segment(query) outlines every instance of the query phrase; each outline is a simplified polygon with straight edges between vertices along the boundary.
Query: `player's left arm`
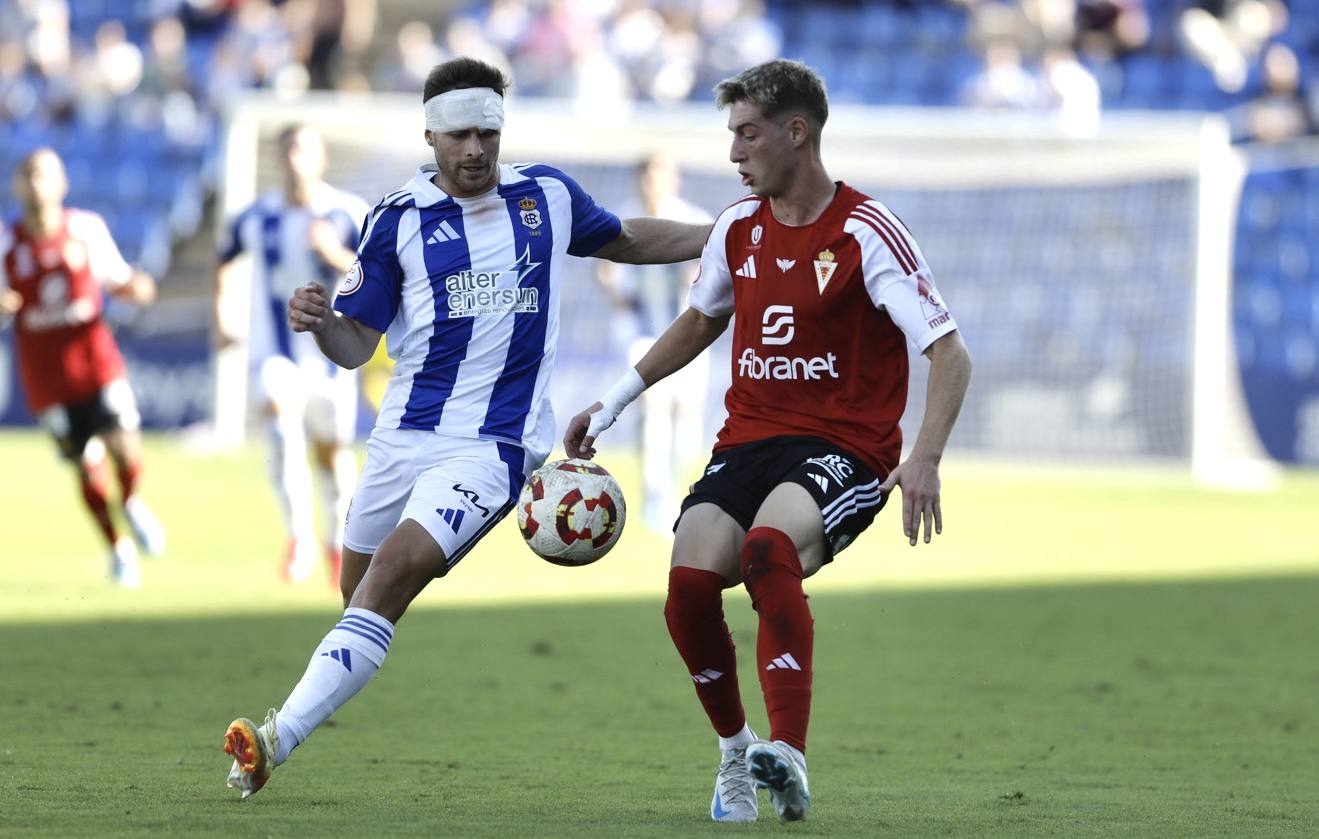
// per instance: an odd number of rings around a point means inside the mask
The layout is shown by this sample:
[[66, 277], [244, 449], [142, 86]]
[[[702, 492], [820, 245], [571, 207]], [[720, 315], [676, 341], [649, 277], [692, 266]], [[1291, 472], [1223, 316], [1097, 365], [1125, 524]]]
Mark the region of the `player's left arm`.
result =
[[924, 352], [930, 363], [925, 412], [917, 437], [908, 458], [892, 471], [880, 487], [882, 492], [889, 492], [896, 486], [901, 486], [903, 503], [902, 517], [903, 529], [911, 545], [916, 545], [923, 520], [924, 524], [924, 542], [929, 543], [933, 533], [942, 533], [939, 467], [944, 450], [961, 408], [970, 379], [972, 367], [970, 355], [959, 333], [956, 329], [935, 340]]
[[929, 543], [934, 533], [942, 533], [939, 468], [943, 452], [963, 402], [971, 373], [971, 359], [950, 312], [935, 288], [933, 276], [917, 243], [903, 223], [879, 202], [869, 201], [852, 212], [844, 229], [853, 236], [861, 250], [863, 281], [874, 305], [886, 311], [893, 322], [931, 362], [925, 414], [910, 455], [891, 472], [880, 486], [882, 493], [900, 486], [903, 498], [902, 525], [911, 545], [916, 545], [924, 521], [924, 542]]
[[103, 286], [111, 296], [140, 305], [147, 305], [153, 302], [156, 296], [156, 284], [153, 278], [138, 267], [130, 265], [123, 257], [102, 216], [79, 210], [76, 216], [76, 233], [82, 240], [87, 250], [92, 274]]
[[342, 274], [347, 272], [357, 257], [356, 250], [359, 242], [357, 233], [360, 227], [353, 224], [353, 216], [360, 220], [365, 213], [365, 206], [360, 213], [356, 205], [343, 211], [342, 217], [325, 217], [313, 219], [308, 228], [308, 245], [324, 263], [337, 273]]
[[594, 252], [594, 257], [627, 264], [650, 264], [683, 262], [699, 258], [712, 226], [707, 223], [693, 224], [652, 217], [636, 217], [622, 220], [620, 235]]

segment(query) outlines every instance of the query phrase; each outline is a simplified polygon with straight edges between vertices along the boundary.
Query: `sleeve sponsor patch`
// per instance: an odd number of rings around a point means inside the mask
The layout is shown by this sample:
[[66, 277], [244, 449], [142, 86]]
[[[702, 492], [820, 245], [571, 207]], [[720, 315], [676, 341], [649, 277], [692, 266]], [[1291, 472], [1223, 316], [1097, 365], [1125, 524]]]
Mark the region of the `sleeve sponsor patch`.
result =
[[346, 273], [342, 283], [338, 292], [338, 296], [348, 296], [358, 291], [363, 286], [363, 274], [360, 262], [355, 261]]

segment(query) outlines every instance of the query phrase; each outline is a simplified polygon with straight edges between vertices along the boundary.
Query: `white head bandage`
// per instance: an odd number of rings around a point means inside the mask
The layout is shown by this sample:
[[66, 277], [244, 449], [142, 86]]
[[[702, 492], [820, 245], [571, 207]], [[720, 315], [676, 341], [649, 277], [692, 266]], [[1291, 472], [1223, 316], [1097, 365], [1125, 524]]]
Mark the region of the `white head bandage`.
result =
[[502, 130], [504, 123], [503, 100], [492, 88], [465, 88], [448, 91], [434, 96], [424, 103], [427, 130], [441, 133], [476, 128], [482, 130]]

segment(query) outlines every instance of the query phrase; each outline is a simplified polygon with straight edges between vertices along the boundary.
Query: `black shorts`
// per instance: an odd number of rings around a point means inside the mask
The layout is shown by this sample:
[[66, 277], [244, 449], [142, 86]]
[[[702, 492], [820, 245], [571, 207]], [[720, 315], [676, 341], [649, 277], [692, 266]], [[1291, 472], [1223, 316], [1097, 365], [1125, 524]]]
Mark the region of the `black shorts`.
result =
[[750, 530], [759, 509], [772, 490], [780, 484], [790, 482], [803, 486], [814, 498], [823, 516], [826, 542], [830, 549], [826, 562], [846, 547], [869, 526], [889, 496], [879, 490], [880, 479], [860, 458], [830, 442], [814, 437], [778, 436], [716, 452], [682, 504], [682, 512], [697, 504], [713, 503], [729, 515], [745, 530]]
[[124, 428], [136, 428], [138, 423], [135, 403], [126, 382], [116, 382], [104, 388], [93, 398], [79, 403], [52, 406], [41, 413], [40, 422], [52, 434], [62, 455], [75, 462], [81, 459], [91, 438], [104, 433]]

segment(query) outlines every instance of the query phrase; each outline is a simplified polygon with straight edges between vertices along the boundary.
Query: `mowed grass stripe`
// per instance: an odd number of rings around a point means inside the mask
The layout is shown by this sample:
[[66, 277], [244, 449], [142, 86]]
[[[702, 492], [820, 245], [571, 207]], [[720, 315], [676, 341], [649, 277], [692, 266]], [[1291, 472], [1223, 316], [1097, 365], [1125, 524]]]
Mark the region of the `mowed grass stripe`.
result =
[[[713, 836], [778, 833], [771, 815], [754, 826], [712, 826], [707, 811], [717, 752], [688, 680], [665, 634], [658, 598], [641, 601], [420, 610], [402, 620], [389, 659], [374, 683], [303, 746], [257, 798], [242, 803], [222, 785], [228, 762], [218, 749], [224, 727], [235, 714], [255, 716], [282, 700], [333, 618], [293, 613], [0, 626], [5, 665], [0, 700], [7, 724], [0, 754], [0, 833], [26, 836], [145, 835]], [[816, 836], [1313, 836], [1319, 833], [1319, 789], [1313, 782], [1319, 742], [1316, 577], [1268, 580], [815, 595], [817, 688], [810, 744], [814, 809], [793, 834]], [[739, 673], [753, 726], [765, 731], [753, 658], [754, 616], [742, 596], [731, 596], [726, 609], [742, 654]]]

